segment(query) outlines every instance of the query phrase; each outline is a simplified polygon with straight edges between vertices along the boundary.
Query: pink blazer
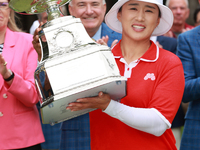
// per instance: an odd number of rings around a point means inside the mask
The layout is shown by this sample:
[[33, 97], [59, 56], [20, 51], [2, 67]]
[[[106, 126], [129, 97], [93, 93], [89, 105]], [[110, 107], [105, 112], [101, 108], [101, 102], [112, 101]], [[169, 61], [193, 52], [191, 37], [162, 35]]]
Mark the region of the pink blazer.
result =
[[44, 142], [44, 138], [41, 126], [38, 112], [35, 104], [38, 102], [37, 94], [35, 89], [34, 78], [34, 72], [37, 66], [37, 55], [32, 45], [32, 35], [26, 33], [18, 32], [14, 32], [7, 28], [4, 45], [3, 51], [2, 55], [7, 62], [7, 68], [12, 70], [15, 74], [13, 81], [10, 87], [4, 86], [7, 85], [0, 74], [0, 150], [10, 149], [14, 149], [27, 147], [38, 144]]

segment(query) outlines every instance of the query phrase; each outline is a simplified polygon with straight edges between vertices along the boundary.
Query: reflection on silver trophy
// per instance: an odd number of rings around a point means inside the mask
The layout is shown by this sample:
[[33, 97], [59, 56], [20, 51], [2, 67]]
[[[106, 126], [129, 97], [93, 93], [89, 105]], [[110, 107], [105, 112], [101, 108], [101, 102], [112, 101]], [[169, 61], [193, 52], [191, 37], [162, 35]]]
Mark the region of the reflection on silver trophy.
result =
[[69, 103], [76, 101], [76, 99], [86, 97], [97, 96], [100, 91], [107, 93], [109, 93], [112, 99], [120, 101], [120, 99], [126, 95], [126, 78], [121, 76], [111, 51], [109, 47], [97, 44], [95, 41], [90, 38], [79, 18], [75, 18], [71, 16], [66, 16], [62, 17], [59, 7], [69, 2], [69, 0], [11, 0], [9, 4], [12, 9], [19, 13], [32, 14], [42, 13], [46, 11], [48, 15], [48, 21], [42, 26], [42, 30], [39, 32], [40, 42], [42, 50], [42, 58], [35, 72], [35, 81], [40, 101], [41, 107], [42, 122], [45, 124], [53, 124], [76, 117], [94, 110], [95, 109], [89, 109], [73, 112], [65, 109]]

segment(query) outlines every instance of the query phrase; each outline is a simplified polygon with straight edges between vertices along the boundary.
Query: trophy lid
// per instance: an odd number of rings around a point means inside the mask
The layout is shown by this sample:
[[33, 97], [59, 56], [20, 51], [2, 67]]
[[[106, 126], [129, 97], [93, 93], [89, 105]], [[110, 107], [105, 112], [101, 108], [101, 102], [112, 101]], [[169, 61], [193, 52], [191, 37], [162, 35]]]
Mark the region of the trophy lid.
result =
[[54, 5], [61, 6], [68, 3], [71, 0], [10, 0], [9, 4], [10, 8], [19, 13], [26, 14], [36, 14], [44, 12], [51, 6]]

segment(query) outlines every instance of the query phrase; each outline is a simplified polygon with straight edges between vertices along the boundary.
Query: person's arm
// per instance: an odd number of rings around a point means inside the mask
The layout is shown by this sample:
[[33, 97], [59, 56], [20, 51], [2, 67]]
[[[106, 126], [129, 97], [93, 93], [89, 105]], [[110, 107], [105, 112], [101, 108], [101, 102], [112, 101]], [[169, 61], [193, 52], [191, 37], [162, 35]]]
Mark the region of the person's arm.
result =
[[87, 98], [79, 99], [74, 103], [70, 103], [67, 108], [71, 110], [72, 111], [76, 111], [88, 108], [97, 108], [101, 109], [106, 113], [111, 116], [118, 119], [124, 123], [136, 129], [158, 136], [162, 135], [166, 130], [167, 129], [171, 127], [171, 125], [169, 121], [157, 110], [153, 108], [137, 108], [128, 106], [115, 101], [110, 99], [110, 96], [107, 94], [103, 94], [103, 92], [100, 92], [98, 96], [98, 97]]
[[[200, 99], [200, 77], [198, 77], [196, 68], [198, 68], [200, 62], [197, 53], [195, 52], [196, 50], [199, 51], [199, 44], [196, 38], [192, 36], [190, 30], [189, 32], [185, 32], [184, 34], [179, 35], [178, 40], [177, 52], [177, 56], [181, 59], [183, 65], [185, 78], [185, 89], [182, 101], [184, 102], [188, 102]], [[192, 39], [192, 41], [189, 40]], [[196, 49], [195, 47], [196, 45]]]
[[139, 130], [142, 131], [152, 134], [156, 136], [161, 136], [166, 130], [167, 129], [171, 127], [171, 125], [167, 120], [160, 112], [153, 108], [148, 108], [150, 109], [144, 108], [136, 108], [125, 105], [115, 101], [111, 100], [110, 104], [108, 106], [105, 110], [104, 112], [113, 117], [118, 119], [123, 122], [129, 126]]
[[[23, 45], [19, 42], [21, 48], [20, 50], [21, 54], [17, 53], [18, 51], [16, 52], [17, 54], [13, 57], [17, 57], [15, 58], [18, 59], [18, 57], [22, 58], [23, 60], [18, 60], [20, 62], [22, 61], [23, 63], [20, 67], [16, 68], [14, 64], [13, 66], [13, 70], [11, 67], [11, 69], [14, 73], [15, 74], [11, 84], [8, 86], [6, 86], [6, 80], [5, 83], [5, 87], [8, 92], [12, 94], [15, 98], [28, 107], [32, 107], [33, 106], [38, 102], [38, 98], [35, 86], [34, 77], [34, 72], [37, 66], [37, 55], [31, 43], [31, 37], [29, 36], [30, 40], [22, 41]], [[22, 71], [16, 71], [19, 69], [24, 70]], [[22, 55], [23, 53], [23, 57], [17, 55]], [[15, 47], [19, 48], [19, 45]]]
[[[138, 108], [126, 105], [113, 101], [108, 94], [103, 94], [101, 91], [97, 97], [81, 98], [75, 102], [68, 105], [67, 109], [69, 109], [72, 111], [76, 111], [89, 108], [96, 108], [104, 110], [107, 114], [113, 117], [118, 119], [124, 123], [136, 129], [158, 136], [162, 135], [166, 130], [171, 127], [171, 123], [173, 120], [180, 105], [184, 89], [184, 78], [183, 69], [180, 60], [175, 56], [170, 55], [171, 61], [162, 62], [166, 66], [162, 68], [164, 69], [160, 69], [160, 77], [157, 76], [157, 81], [158, 83], [150, 99], [146, 99], [147, 103], [146, 107]], [[134, 96], [132, 96], [130, 101], [136, 100]]]

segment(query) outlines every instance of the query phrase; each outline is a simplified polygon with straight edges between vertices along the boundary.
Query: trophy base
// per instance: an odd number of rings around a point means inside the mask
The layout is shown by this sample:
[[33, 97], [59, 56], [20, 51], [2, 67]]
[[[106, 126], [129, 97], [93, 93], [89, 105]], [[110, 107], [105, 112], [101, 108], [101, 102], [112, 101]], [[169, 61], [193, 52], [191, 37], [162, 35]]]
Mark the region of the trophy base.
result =
[[[42, 123], [45, 124], [49, 124], [53, 125], [57, 123], [65, 121], [70, 119], [87, 113], [96, 109], [86, 109], [78, 111], [71, 112], [71, 111], [66, 109], [69, 103], [74, 102], [79, 98], [97, 96], [100, 91], [104, 92], [105, 93], [109, 93], [111, 97], [111, 99], [115, 100], [120, 101], [120, 99], [126, 95], [126, 80], [121, 80], [121, 78], [120, 77], [118, 81], [118, 78], [114, 77], [115, 78], [106, 79], [106, 81], [101, 82], [97, 83], [95, 83], [96, 87], [94, 87], [91, 89], [84, 90], [80, 92], [76, 93], [75, 93], [72, 95], [68, 95], [68, 96], [64, 94], [62, 95], [63, 97], [62, 98], [57, 96], [54, 97], [54, 101], [48, 105], [42, 108], [41, 109]], [[103, 82], [106, 83], [102, 85]], [[87, 87], [85, 88], [89, 88], [91, 87]]]

